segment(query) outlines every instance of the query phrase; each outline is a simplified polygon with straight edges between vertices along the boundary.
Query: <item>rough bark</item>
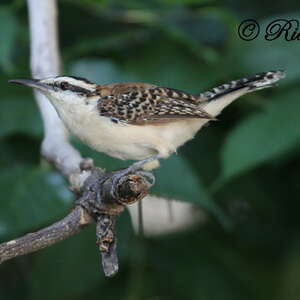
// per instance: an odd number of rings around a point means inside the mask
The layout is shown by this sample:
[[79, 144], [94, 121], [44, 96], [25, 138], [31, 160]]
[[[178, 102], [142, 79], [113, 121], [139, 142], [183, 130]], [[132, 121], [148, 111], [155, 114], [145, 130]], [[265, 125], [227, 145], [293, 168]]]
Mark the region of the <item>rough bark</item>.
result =
[[38, 231], [34, 233], [29, 233], [22, 237], [17, 239], [12, 240], [8, 242], [0, 244], [0, 263], [18, 256], [24, 255], [44, 248], [50, 246], [75, 234], [82, 230], [85, 226], [91, 223], [93, 219], [81, 206], [77, 206], [72, 212], [63, 219], [55, 223], [50, 226]]
[[[57, 4], [56, 0], [27, 0], [29, 17], [31, 44], [31, 68], [33, 78], [44, 78], [60, 74], [60, 59], [58, 43], [57, 16]], [[69, 176], [79, 171], [79, 166], [82, 160], [80, 153], [69, 143], [69, 134], [53, 107], [46, 97], [35, 90], [35, 97], [42, 116], [44, 127], [44, 138], [42, 143], [41, 152], [46, 159], [54, 164], [57, 169], [65, 176]]]
[[45, 228], [34, 233], [30, 233], [20, 238], [16, 239], [0, 244], [0, 263], [18, 256], [25, 255], [52, 245], [69, 237], [77, 233], [96, 220], [96, 229], [97, 244], [102, 257], [102, 263], [104, 272], [106, 276], [110, 277], [116, 274], [118, 270], [117, 243], [117, 237], [115, 231], [115, 227], [116, 217], [124, 210], [124, 206], [140, 200], [147, 194], [151, 185], [146, 178], [139, 174], [128, 174], [120, 177], [117, 171], [109, 173], [105, 173], [99, 169], [95, 168], [91, 170], [91, 174], [85, 181], [80, 191], [81, 195], [77, 201], [74, 209], [63, 219]]

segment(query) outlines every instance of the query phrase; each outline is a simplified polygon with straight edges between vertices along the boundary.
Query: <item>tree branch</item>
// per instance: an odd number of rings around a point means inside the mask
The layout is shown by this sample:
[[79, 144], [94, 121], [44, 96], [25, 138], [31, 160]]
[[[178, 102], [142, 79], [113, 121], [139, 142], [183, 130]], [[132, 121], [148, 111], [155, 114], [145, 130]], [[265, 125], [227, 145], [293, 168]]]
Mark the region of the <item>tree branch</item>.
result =
[[27, 234], [19, 239], [15, 239], [5, 243], [0, 244], [0, 263], [18, 256], [24, 255], [44, 248], [54, 244], [71, 236], [77, 233], [83, 229], [87, 225], [91, 223], [93, 219], [81, 206], [77, 206], [72, 212], [63, 219], [55, 223], [50, 226], [36, 232]]
[[109, 277], [115, 275], [118, 270], [118, 262], [116, 245], [117, 239], [115, 232], [115, 219], [124, 209], [125, 205], [141, 200], [148, 192], [151, 185], [143, 175], [137, 174], [128, 174], [120, 178], [118, 171], [116, 171], [106, 174], [99, 169], [94, 168], [91, 172], [91, 174], [85, 181], [81, 191], [81, 196], [76, 202], [75, 208], [63, 219], [41, 230], [34, 233], [30, 233], [18, 239], [16, 239], [0, 244], [0, 263], [18, 256], [27, 254], [52, 245], [69, 237], [79, 232], [95, 220], [97, 224], [96, 234], [98, 247], [102, 257], [102, 264], [105, 275]]
[[[56, 0], [27, 0], [28, 7], [31, 43], [31, 67], [33, 78], [44, 78], [60, 74], [60, 58], [58, 45], [57, 16], [57, 11]], [[83, 159], [80, 154], [69, 142], [69, 134], [64, 125], [58, 116], [55, 110], [47, 98], [40, 93], [35, 91], [35, 97], [41, 113], [44, 125], [44, 138], [42, 143], [41, 152], [46, 159], [54, 164], [57, 169], [65, 176], [69, 176], [80, 171], [79, 165]]]

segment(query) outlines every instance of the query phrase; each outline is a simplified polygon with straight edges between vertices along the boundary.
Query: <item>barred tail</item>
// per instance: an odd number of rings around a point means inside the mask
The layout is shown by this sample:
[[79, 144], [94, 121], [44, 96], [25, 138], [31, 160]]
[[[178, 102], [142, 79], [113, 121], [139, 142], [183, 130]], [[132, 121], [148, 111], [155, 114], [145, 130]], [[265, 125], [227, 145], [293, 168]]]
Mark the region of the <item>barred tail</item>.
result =
[[203, 97], [207, 99], [207, 101], [214, 100], [222, 96], [238, 90], [244, 88], [248, 88], [247, 92], [260, 90], [265, 88], [272, 87], [274, 83], [281, 79], [285, 77], [285, 71], [270, 71], [268, 72], [262, 72], [250, 77], [247, 77], [232, 81], [226, 84], [221, 85], [210, 90], [200, 95], [201, 99]]
[[207, 112], [213, 116], [217, 116], [221, 112], [223, 108], [230, 104], [234, 100], [250, 92], [257, 91], [261, 89], [272, 87], [276, 82], [285, 77], [285, 71], [270, 71], [268, 72], [259, 73], [251, 77], [247, 77], [232, 81], [226, 84], [221, 85], [210, 90], [204, 93], [200, 94], [200, 99], [203, 98], [201, 105]]

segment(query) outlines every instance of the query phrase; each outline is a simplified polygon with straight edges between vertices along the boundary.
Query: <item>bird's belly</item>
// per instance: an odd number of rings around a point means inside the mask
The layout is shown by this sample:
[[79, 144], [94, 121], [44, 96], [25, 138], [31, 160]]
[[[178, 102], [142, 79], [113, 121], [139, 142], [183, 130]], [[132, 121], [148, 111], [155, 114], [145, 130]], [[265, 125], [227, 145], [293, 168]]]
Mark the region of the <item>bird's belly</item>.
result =
[[155, 128], [156, 132], [160, 137], [162, 141], [161, 146], [162, 144], [162, 150], [161, 148], [162, 156], [167, 157], [169, 155], [163, 155], [163, 154], [168, 152], [170, 154], [174, 152], [181, 146], [189, 140], [192, 139], [197, 132], [208, 120], [202, 119], [189, 119], [187, 120], [177, 121], [158, 126], [153, 126], [159, 128]]
[[196, 119], [179, 121], [157, 125], [125, 125], [113, 123], [110, 119], [97, 115], [95, 119], [81, 120], [74, 125], [68, 127], [72, 128], [72, 133], [81, 139], [85, 143], [99, 152], [103, 152], [109, 155], [120, 159], [141, 160], [153, 155], [158, 154], [162, 157], [167, 157], [188, 140], [192, 138], [202, 125], [204, 121], [200, 119]]

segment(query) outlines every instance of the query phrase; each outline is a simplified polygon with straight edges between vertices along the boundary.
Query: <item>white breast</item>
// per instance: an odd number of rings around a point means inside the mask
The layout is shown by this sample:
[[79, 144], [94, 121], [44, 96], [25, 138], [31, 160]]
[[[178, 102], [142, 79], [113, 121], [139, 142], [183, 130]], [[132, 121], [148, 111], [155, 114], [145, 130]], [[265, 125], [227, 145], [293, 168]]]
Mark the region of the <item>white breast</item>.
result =
[[[53, 103], [61, 118], [72, 133], [91, 147], [98, 151], [120, 159], [141, 160], [153, 155], [157, 154], [165, 158], [174, 152], [182, 145], [193, 137], [196, 133], [209, 120], [201, 119], [189, 119], [157, 125], [125, 125], [113, 123], [109, 118], [100, 116], [96, 107], [96, 103], [87, 105], [82, 102], [75, 105], [65, 104], [65, 105]], [[212, 115], [216, 116], [229, 104], [247, 91], [241, 90], [222, 97], [222, 98], [207, 103], [203, 103], [203, 108]]]
[[59, 115], [71, 132], [85, 143], [99, 152], [103, 152], [111, 156], [121, 159], [139, 160], [144, 159], [154, 154], [158, 154], [162, 157], [168, 157], [171, 153], [175, 152], [177, 148], [193, 137], [194, 135], [206, 121], [200, 119], [186, 120], [168, 123], [160, 125], [126, 125], [113, 123], [109, 118], [100, 116], [95, 108], [89, 105], [85, 105], [80, 107], [67, 107], [63, 108], [60, 106], [57, 108]]

